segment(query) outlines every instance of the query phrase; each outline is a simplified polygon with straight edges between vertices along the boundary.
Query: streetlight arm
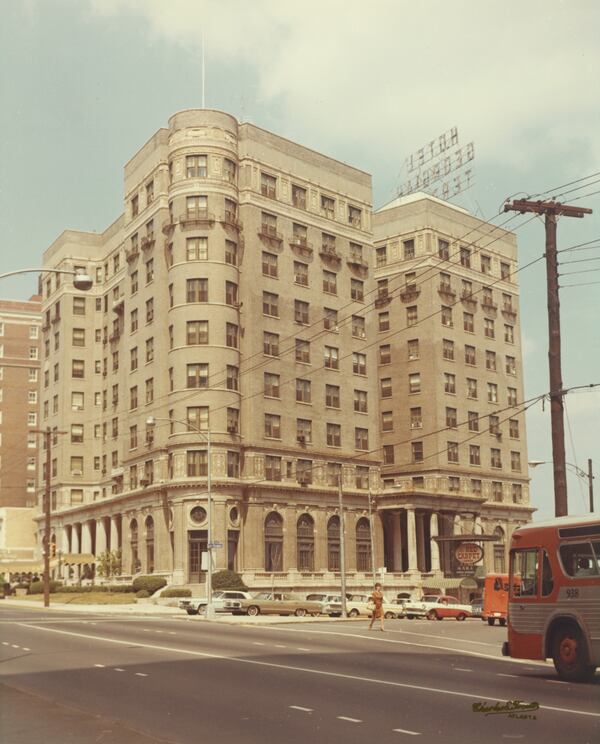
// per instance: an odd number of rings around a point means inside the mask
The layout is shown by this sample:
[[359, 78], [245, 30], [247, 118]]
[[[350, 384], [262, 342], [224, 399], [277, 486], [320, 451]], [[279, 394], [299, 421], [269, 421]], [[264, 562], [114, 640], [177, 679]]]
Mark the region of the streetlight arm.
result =
[[78, 289], [85, 291], [89, 290], [93, 285], [93, 281], [86, 273], [73, 270], [48, 268], [33, 268], [17, 270], [0, 274], [0, 279], [6, 278], [12, 276], [28, 273], [42, 273], [67, 274], [76, 277], [74, 281], [74, 286]]

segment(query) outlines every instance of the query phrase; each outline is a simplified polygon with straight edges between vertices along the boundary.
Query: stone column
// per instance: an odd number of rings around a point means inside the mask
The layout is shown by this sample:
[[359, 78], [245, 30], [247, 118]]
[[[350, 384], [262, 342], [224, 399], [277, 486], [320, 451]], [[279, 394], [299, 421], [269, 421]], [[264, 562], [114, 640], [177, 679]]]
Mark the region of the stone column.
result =
[[431, 568], [432, 572], [440, 571], [440, 560], [439, 545], [433, 538], [439, 535], [438, 515], [432, 511], [430, 518], [431, 556]]
[[283, 571], [288, 572], [297, 572], [297, 526], [296, 509], [287, 506], [283, 511], [284, 524], [283, 525]]
[[173, 504], [173, 516], [174, 550], [173, 584], [180, 585], [185, 583], [186, 579], [186, 573], [185, 568], [187, 564], [187, 530], [185, 521], [184, 506], [181, 502]]
[[401, 513], [391, 515], [392, 524], [393, 558], [393, 562], [392, 571], [396, 572], [400, 572], [403, 570], [402, 561], [402, 542], [401, 519]]
[[122, 515], [121, 530], [121, 545], [122, 567], [122, 574], [131, 574], [135, 571], [131, 564], [131, 552], [130, 527], [131, 517], [125, 514]]
[[164, 572], [171, 572], [173, 569], [171, 558], [170, 536], [168, 527], [169, 513], [168, 508], [164, 508], [160, 505], [153, 514], [155, 527], [154, 540], [155, 545], [154, 549], [155, 557], [155, 571]]
[[417, 567], [421, 572], [425, 572], [426, 568], [425, 553], [425, 542], [424, 519], [424, 513], [419, 513], [416, 517], [417, 550]]
[[417, 551], [416, 528], [416, 523], [415, 510], [410, 508], [406, 510], [407, 514], [407, 530], [408, 552], [408, 571], [413, 571], [417, 570]]
[[120, 548], [119, 542], [118, 519], [120, 518], [117, 516], [110, 516], [110, 548], [112, 552]]
[[82, 536], [81, 553], [92, 553], [92, 545], [91, 522], [87, 520], [82, 523]]
[[221, 548], [216, 548], [212, 551], [215, 570], [222, 570], [227, 568], [227, 553], [228, 549], [227, 526], [227, 507], [225, 502], [213, 500], [212, 519], [212, 538], [213, 542], [220, 542], [224, 546]]
[[98, 556], [107, 551], [107, 538], [105, 522], [104, 518], [96, 519], [96, 536], [95, 555]]
[[346, 539], [345, 544], [345, 558], [346, 570], [354, 572], [357, 571], [356, 542], [356, 528], [357, 516], [355, 512], [344, 509], [345, 525], [345, 535]]
[[[60, 534], [58, 550], [62, 555], [70, 553], [70, 529], [64, 524], [60, 530]], [[59, 574], [59, 578], [63, 580], [68, 578], [68, 573], [67, 566], [61, 563]]]
[[241, 538], [241, 552], [243, 570], [250, 572], [252, 577], [255, 570], [261, 571], [265, 571], [264, 538], [264, 522], [267, 512], [258, 504], [250, 503], [247, 508], [247, 513], [243, 522]]
[[315, 539], [314, 546], [314, 563], [315, 571], [319, 572], [328, 570], [327, 537], [327, 515], [324, 509], [320, 509], [313, 514], [314, 522], [314, 535]]
[[385, 565], [384, 546], [384, 534], [383, 525], [380, 512], [374, 511], [372, 516], [373, 520], [373, 526], [374, 558], [375, 570], [377, 573], [377, 570]]

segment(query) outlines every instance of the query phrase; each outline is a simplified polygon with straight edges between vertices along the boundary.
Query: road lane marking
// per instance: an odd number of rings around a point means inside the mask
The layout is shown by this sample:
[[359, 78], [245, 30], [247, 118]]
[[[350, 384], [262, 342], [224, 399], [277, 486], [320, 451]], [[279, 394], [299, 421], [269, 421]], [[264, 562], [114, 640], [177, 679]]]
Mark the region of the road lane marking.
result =
[[398, 729], [393, 729], [393, 733], [394, 732], [402, 733], [410, 735], [421, 735], [420, 732], [416, 732], [408, 730], [397, 728]]
[[135, 676], [145, 677], [149, 676], [149, 675], [145, 673], [141, 673], [137, 672], [136, 674], [135, 672]]
[[262, 646], [266, 645], [265, 643], [259, 642], [253, 642], [253, 645]]
[[344, 716], [337, 716], [337, 719], [349, 722], [356, 723], [362, 723], [362, 720]]
[[103, 664], [95, 664], [94, 666], [98, 668], [105, 668], [105, 665]]
[[454, 667], [455, 672], [456, 671], [467, 672], [471, 672], [474, 670], [465, 668]]
[[[158, 651], [195, 657], [212, 659], [301, 673], [379, 685], [386, 687], [423, 691], [477, 700], [489, 700], [495, 702], [506, 702], [505, 699], [491, 696], [450, 690], [388, 680], [304, 667], [288, 665], [247, 658], [233, 657], [190, 649], [185, 649], [148, 643], [138, 643], [135, 648], [144, 648]], [[130, 647], [130, 641], [63, 630], [54, 628], [42, 627], [21, 622], [19, 626], [43, 632], [59, 634], [89, 640]], [[562, 713], [600, 718], [600, 713], [540, 704], [540, 709]]]
[[114, 668], [114, 671], [119, 672], [123, 672], [126, 671], [122, 668]]
[[292, 705], [290, 705], [289, 708], [300, 711], [305, 712], [313, 712], [313, 709], [308, 708], [300, 706]]
[[32, 650], [28, 647], [23, 647], [23, 650], [28, 651]]
[[19, 645], [11, 644], [13, 646], [11, 647], [17, 649], [20, 648]]
[[8, 646], [11, 645], [7, 642], [2, 642], [2, 645]]
[[507, 674], [501, 673], [497, 673], [496, 677], [497, 676], [508, 677], [515, 678], [519, 678], [520, 676], [521, 675]]
[[275, 644], [274, 648], [286, 648], [286, 646], [281, 644]]
[[545, 680], [546, 682], [556, 684], [569, 684], [568, 682], [560, 680]]
[[302, 647], [297, 647], [297, 650], [304, 651], [311, 651], [311, 649], [310, 648]]
[[[484, 642], [468, 640], [469, 639], [451, 637], [443, 635], [438, 636], [433, 636], [437, 639], [447, 641], [451, 640], [456, 641], [479, 645], [497, 647], [501, 644], [497, 643]], [[404, 635], [411, 635], [415, 636], [431, 638], [431, 634], [417, 633], [411, 631], [399, 630], [391, 629], [390, 632], [394, 633], [398, 633]]]

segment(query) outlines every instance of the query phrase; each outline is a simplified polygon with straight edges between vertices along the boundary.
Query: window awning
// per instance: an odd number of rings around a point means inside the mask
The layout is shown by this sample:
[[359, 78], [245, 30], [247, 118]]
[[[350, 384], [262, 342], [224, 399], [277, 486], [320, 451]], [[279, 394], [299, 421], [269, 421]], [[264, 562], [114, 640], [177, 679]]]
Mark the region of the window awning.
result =
[[424, 579], [422, 587], [434, 589], [447, 589], [460, 587], [463, 578], [457, 578], [436, 577], [432, 578]]
[[90, 564], [95, 563], [96, 559], [95, 555], [90, 553], [67, 553], [62, 555], [60, 560], [62, 564], [69, 565], [77, 565]]

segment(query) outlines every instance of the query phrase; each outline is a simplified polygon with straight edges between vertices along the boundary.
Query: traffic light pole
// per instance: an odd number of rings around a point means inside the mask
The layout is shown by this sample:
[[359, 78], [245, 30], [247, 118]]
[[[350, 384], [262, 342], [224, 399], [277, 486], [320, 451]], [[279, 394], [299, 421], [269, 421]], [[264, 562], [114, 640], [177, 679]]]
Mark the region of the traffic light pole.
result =
[[50, 427], [47, 427], [44, 433], [47, 457], [46, 458], [45, 488], [44, 497], [44, 535], [43, 539], [44, 561], [43, 587], [44, 607], [49, 607], [50, 601], [50, 552], [51, 530], [51, 437], [52, 433]]
[[527, 212], [543, 214], [545, 218], [546, 248], [545, 252], [547, 276], [547, 295], [549, 342], [548, 358], [549, 362], [550, 402], [555, 504], [555, 516], [566, 516], [568, 512], [564, 432], [563, 389], [561, 363], [560, 311], [556, 235], [557, 216], [581, 217], [593, 211], [589, 209], [565, 205], [552, 201], [547, 202], [522, 199], [504, 204], [504, 211], [517, 211], [522, 214]]

